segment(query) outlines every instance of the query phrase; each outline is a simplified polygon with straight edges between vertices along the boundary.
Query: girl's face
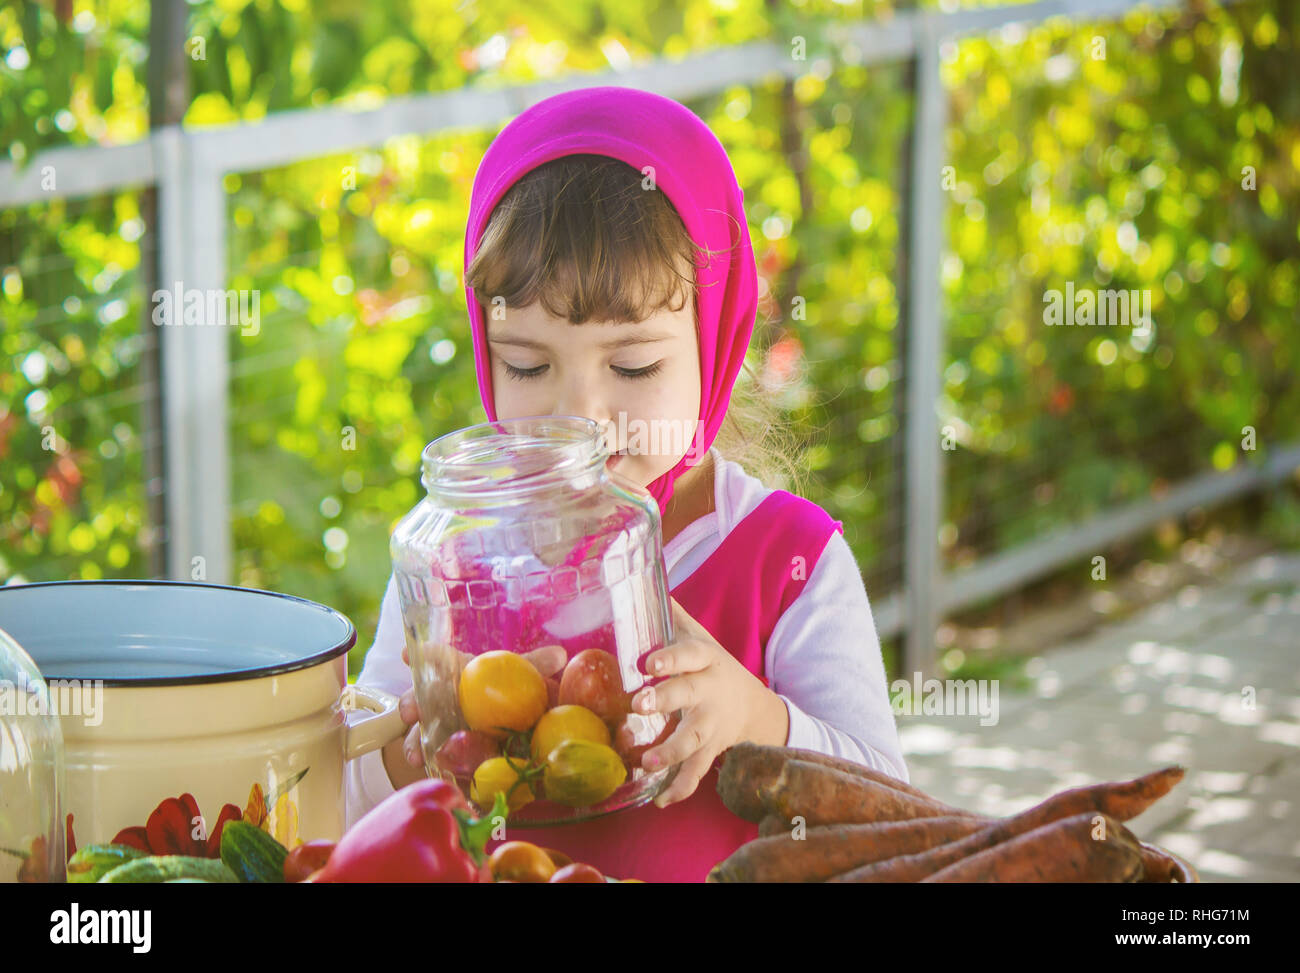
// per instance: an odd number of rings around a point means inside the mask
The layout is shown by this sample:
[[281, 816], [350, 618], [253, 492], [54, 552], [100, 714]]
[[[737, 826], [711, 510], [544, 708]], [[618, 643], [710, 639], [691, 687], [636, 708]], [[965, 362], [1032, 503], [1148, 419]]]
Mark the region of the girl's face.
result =
[[575, 415], [602, 423], [611, 455], [608, 468], [644, 487], [673, 468], [691, 448], [700, 410], [700, 370], [692, 302], [677, 312], [661, 309], [639, 323], [589, 322], [579, 325], [552, 316], [538, 303], [519, 309], [506, 309], [504, 320], [494, 320], [490, 309], [485, 308], [496, 414], [500, 420], [539, 415]]

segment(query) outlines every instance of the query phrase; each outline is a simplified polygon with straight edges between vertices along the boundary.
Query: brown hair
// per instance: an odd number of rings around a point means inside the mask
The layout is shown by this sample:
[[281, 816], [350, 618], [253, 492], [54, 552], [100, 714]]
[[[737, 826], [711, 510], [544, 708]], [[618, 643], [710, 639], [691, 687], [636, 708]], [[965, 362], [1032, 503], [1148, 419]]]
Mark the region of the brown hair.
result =
[[[606, 156], [574, 153], [541, 165], [516, 181], [495, 206], [465, 277], [486, 313], [493, 299], [502, 298], [506, 307], [519, 308], [539, 302], [550, 315], [579, 325], [588, 321], [640, 322], [661, 308], [676, 311], [695, 303], [695, 272], [713, 253], [693, 242], [678, 212], [663, 192], [644, 189], [640, 172], [629, 164]], [[779, 412], [747, 363], [736, 383], [726, 417], [714, 442], [719, 452], [770, 486], [802, 487], [800, 470], [791, 458], [798, 450]]]
[[637, 322], [663, 307], [674, 312], [694, 303], [694, 269], [707, 251], [694, 244], [675, 208], [662, 192], [643, 189], [641, 172], [624, 162], [604, 156], [579, 154], [561, 157], [532, 170], [513, 185], [495, 207], [467, 272], [466, 281], [484, 306], [501, 297], [507, 307], [524, 307], [539, 301], [547, 313], [579, 325], [588, 321]]

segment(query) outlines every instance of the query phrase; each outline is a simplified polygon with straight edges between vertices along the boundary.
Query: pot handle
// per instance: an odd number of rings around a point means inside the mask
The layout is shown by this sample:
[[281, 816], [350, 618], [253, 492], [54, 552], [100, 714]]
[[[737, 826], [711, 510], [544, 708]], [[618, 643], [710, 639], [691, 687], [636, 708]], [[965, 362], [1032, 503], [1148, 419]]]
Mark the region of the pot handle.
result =
[[407, 728], [398, 711], [399, 698], [388, 692], [370, 687], [349, 685], [344, 688], [341, 701], [345, 713], [362, 712], [367, 713], [359, 719], [347, 721], [345, 744], [345, 760], [350, 760], [381, 747], [405, 735]]

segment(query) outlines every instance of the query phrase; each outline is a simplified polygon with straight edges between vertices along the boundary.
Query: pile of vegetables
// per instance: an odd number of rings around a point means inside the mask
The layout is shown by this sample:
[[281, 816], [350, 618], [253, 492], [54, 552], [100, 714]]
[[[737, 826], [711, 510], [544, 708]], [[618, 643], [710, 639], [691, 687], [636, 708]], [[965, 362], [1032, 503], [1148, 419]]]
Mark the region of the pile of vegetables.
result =
[[76, 851], [67, 862], [67, 880], [72, 883], [143, 883], [188, 882], [226, 883], [253, 882], [263, 883], [293, 881], [321, 851], [319, 841], [299, 845], [292, 853], [264, 829], [244, 821], [225, 821], [220, 834], [220, 858], [175, 854], [153, 854], [127, 844], [91, 845]]
[[1147, 809], [1182, 779], [1185, 769], [1174, 765], [1130, 781], [1097, 784], [1063, 791], [1009, 818], [991, 818], [942, 803], [913, 786], [857, 763], [810, 751], [745, 743], [732, 747], [725, 756], [718, 783], [719, 796], [732, 812], [759, 825], [759, 837], [744, 845], [710, 871], [709, 882], [1167, 882], [1177, 880], [1181, 867], [1169, 855], [1138, 840], [1122, 823]]
[[438, 769], [458, 782], [478, 809], [489, 808], [498, 794], [505, 795], [511, 812], [542, 798], [568, 807], [590, 807], [607, 800], [631, 777], [637, 776], [644, 752], [667, 738], [677, 724], [660, 716], [632, 713], [630, 703], [633, 693], [624, 691], [616, 657], [597, 648], [577, 652], [558, 672], [544, 675], [528, 657], [500, 650], [486, 652], [469, 660], [461, 674], [457, 688], [461, 714], [469, 729], [455, 732], [434, 755]]
[[[500, 883], [549, 883], [553, 884], [598, 883], [614, 882], [592, 865], [574, 862], [562, 852], [521, 841], [509, 841], [498, 846], [489, 858], [489, 868], [494, 881]], [[621, 879], [622, 883], [640, 883], [638, 879]]]
[[[445, 781], [427, 780], [404, 788], [373, 809], [338, 842], [320, 840], [305, 842], [289, 850], [265, 829], [243, 820], [224, 820], [220, 832], [214, 836], [219, 843], [219, 858], [182, 854], [154, 854], [125, 843], [94, 845], [77, 850], [68, 860], [68, 882], [139, 883], [182, 882], [232, 883], [357, 882], [466, 882], [490, 880], [484, 849], [494, 823], [490, 818], [475, 819], [461, 792]], [[492, 809], [497, 817], [505, 814], [503, 800]]]
[[607, 878], [591, 865], [576, 863], [562, 853], [521, 841], [505, 841], [488, 856], [484, 849], [493, 831], [508, 814], [505, 794], [497, 793], [488, 814], [476, 818], [460, 789], [447, 780], [431, 779], [411, 784], [386, 799], [353, 825], [315, 871], [290, 879], [286, 866], [286, 879], [328, 883], [378, 882], [454, 882], [605, 883]]
[[232, 883], [410, 883], [457, 882], [604, 883], [608, 880], [593, 866], [574, 862], [562, 853], [521, 841], [503, 842], [489, 857], [484, 851], [491, 832], [507, 815], [505, 796], [498, 794], [488, 815], [476, 818], [460, 790], [450, 782], [432, 778], [412, 784], [390, 796], [356, 823], [339, 842], [311, 841], [288, 850], [267, 831], [243, 821], [225, 821], [220, 837], [220, 859], [182, 855], [154, 855], [124, 844], [95, 845], [78, 850], [68, 861], [69, 882], [142, 883], [181, 882]]

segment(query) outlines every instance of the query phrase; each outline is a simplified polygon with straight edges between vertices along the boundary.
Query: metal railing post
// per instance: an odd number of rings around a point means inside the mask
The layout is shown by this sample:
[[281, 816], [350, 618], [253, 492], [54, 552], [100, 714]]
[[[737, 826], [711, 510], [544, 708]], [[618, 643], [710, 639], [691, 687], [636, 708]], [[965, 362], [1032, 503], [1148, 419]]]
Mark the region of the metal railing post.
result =
[[913, 113], [914, 137], [909, 184], [914, 197], [909, 208], [908, 307], [905, 373], [907, 413], [905, 417], [905, 491], [904, 606], [906, 630], [903, 655], [903, 673], [930, 672], [935, 664], [935, 636], [942, 612], [940, 556], [938, 536], [943, 509], [942, 447], [937, 413], [944, 355], [940, 267], [943, 233], [943, 199], [941, 173], [946, 115], [946, 95], [940, 75], [936, 21], [926, 17], [917, 24], [915, 108]]
[[[140, 191], [139, 205], [147, 232], [140, 242], [140, 276], [145, 298], [140, 328], [145, 339], [140, 358], [141, 383], [148, 392], [141, 404], [142, 462], [149, 527], [141, 536], [148, 557], [149, 575], [157, 579], [170, 575], [167, 554], [166, 447], [163, 396], [161, 332], [151, 324], [153, 306], [150, 296], [159, 288], [164, 272], [164, 249], [160, 246], [158, 187], [152, 183]], [[147, 60], [150, 134], [169, 125], [180, 125], [190, 100], [189, 61], [185, 53], [188, 8], [184, 0], [151, 0]]]
[[[229, 328], [211, 320], [207, 312], [209, 295], [226, 287], [226, 206], [220, 170], [195, 151], [188, 135], [177, 126], [169, 126], [154, 134], [159, 174], [159, 237], [162, 248], [160, 289], [173, 291], [172, 323], [161, 328], [168, 546], [168, 575], [171, 579], [230, 583], [233, 572], [230, 526], [230, 463], [228, 427]], [[198, 292], [204, 303], [203, 324], [186, 324], [183, 303], [188, 292]]]

